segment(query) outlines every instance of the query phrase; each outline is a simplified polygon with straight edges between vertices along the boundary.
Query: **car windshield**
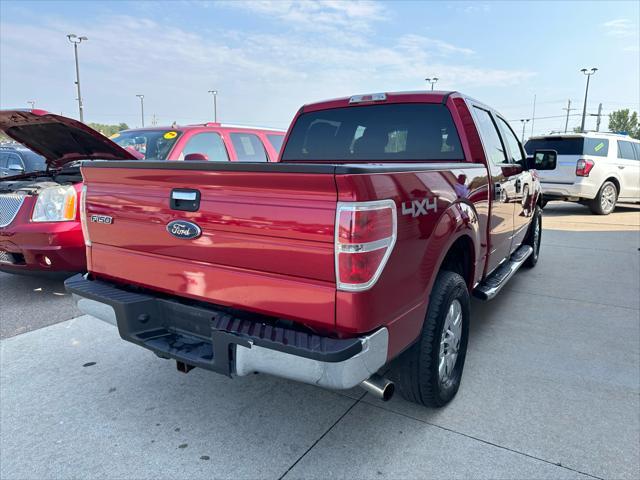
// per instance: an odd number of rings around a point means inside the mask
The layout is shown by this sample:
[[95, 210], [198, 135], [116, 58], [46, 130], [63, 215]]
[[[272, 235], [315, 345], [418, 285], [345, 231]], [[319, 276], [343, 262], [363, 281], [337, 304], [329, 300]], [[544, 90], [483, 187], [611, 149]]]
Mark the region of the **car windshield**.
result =
[[45, 158], [29, 150], [25, 150], [20, 152], [25, 164], [25, 171], [27, 172], [46, 171], [47, 167]]
[[586, 155], [607, 157], [609, 141], [606, 139], [583, 137], [548, 137], [546, 138], [532, 139], [526, 142], [525, 149], [529, 155], [533, 155], [536, 150], [555, 150], [560, 155]]
[[142, 159], [166, 160], [173, 146], [182, 133], [182, 132], [174, 130], [158, 129], [148, 130], [130, 130], [117, 133], [111, 136], [110, 139], [122, 147], [130, 151], [135, 155]]
[[386, 104], [340, 108], [304, 113], [297, 119], [283, 153], [282, 160], [374, 161], [439, 160], [463, 160], [464, 156], [458, 134], [449, 111], [446, 106], [439, 104]]

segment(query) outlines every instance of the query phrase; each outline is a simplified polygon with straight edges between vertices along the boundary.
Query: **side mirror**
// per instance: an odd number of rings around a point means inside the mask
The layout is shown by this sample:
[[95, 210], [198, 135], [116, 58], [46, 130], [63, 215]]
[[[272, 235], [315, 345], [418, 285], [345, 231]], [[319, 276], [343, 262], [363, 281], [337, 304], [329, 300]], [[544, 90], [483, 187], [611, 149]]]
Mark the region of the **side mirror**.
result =
[[186, 155], [185, 154], [184, 160], [187, 161], [206, 161], [209, 159], [207, 154], [202, 153], [190, 153]]
[[529, 169], [542, 170], [555, 170], [557, 165], [557, 152], [554, 150], [536, 150], [533, 157], [527, 157], [527, 165]]
[[24, 170], [24, 169], [21, 165], [17, 164], [10, 164], [8, 167], [8, 169], [12, 171], [23, 172]]

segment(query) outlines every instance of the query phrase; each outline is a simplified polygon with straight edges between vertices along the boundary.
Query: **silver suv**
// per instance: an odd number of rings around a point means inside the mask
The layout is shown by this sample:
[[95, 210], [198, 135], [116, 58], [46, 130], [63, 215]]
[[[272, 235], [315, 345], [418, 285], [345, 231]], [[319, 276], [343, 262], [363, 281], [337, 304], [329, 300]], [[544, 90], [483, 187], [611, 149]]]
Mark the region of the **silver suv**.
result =
[[613, 211], [617, 202], [640, 202], [640, 141], [624, 135], [594, 132], [566, 134], [532, 137], [525, 144], [526, 151], [531, 155], [536, 150], [549, 149], [558, 152], [556, 169], [539, 172], [545, 202], [549, 200], [559, 200], [576, 201], [588, 205], [594, 214], [607, 215]]

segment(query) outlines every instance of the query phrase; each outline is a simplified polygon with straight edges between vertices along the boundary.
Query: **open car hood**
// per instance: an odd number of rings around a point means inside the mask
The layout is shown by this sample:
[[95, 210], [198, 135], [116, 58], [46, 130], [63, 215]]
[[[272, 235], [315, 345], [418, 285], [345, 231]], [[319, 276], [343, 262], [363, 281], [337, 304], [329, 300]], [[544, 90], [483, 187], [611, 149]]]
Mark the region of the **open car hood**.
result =
[[103, 135], [79, 121], [38, 109], [26, 110], [0, 110], [0, 129], [7, 135], [44, 157], [50, 167], [59, 168], [71, 162], [94, 159], [109, 160], [133, 160], [138, 159], [135, 155], [121, 147]]

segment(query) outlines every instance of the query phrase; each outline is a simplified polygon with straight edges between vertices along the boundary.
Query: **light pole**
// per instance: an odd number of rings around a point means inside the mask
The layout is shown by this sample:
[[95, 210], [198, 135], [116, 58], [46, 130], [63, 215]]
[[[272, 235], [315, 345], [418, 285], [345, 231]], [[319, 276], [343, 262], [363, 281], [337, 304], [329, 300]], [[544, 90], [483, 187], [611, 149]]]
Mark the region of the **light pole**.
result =
[[85, 36], [78, 36], [75, 34], [68, 34], [67, 37], [70, 42], [74, 45], [75, 62], [76, 72], [76, 77], [77, 93], [78, 97], [77, 98], [79, 110], [79, 118], [82, 123], [83, 121], [83, 106], [81, 94], [80, 79], [79, 73], [78, 50], [78, 45], [84, 41], [89, 39]]
[[217, 90], [209, 90], [208, 93], [210, 93], [213, 97], [214, 117], [214, 122], [217, 123]]
[[581, 132], [585, 132], [585, 125], [586, 113], [588, 93], [589, 86], [590, 76], [594, 74], [598, 69], [594, 67], [589, 71], [585, 68], [581, 69], [582, 73], [587, 76], [587, 80], [586, 84], [584, 104], [583, 109], [581, 125]]
[[144, 95], [142, 94], [137, 94], [136, 97], [140, 98], [141, 108], [141, 117], [142, 127], [144, 127]]
[[522, 129], [521, 142], [524, 143], [524, 137], [526, 124], [532, 119], [521, 119], [522, 127]]
[[35, 104], [36, 102], [32, 100], [33, 101], [27, 101], [27, 103], [31, 105], [31, 108], [32, 110], [35, 109]]
[[426, 82], [431, 84], [431, 91], [435, 90], [434, 89], [434, 87], [435, 83], [440, 79], [437, 77], [434, 77], [430, 78], [425, 78], [425, 80]]

